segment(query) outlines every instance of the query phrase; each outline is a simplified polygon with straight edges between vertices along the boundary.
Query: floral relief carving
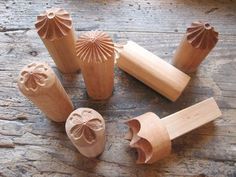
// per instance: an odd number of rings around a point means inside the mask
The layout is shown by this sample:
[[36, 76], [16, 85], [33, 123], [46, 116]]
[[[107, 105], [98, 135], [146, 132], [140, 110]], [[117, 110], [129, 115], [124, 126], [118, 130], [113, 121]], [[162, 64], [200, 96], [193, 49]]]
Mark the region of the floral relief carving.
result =
[[91, 144], [93, 144], [96, 140], [96, 136], [95, 132], [100, 130], [104, 128], [103, 127], [102, 121], [93, 114], [92, 111], [88, 110], [85, 110], [81, 112], [81, 114], [76, 113], [71, 116], [70, 118], [74, 126], [71, 128], [70, 133], [75, 139], [83, 139], [86, 143]]
[[44, 86], [45, 85], [45, 81], [49, 78], [48, 77], [45, 73], [45, 70], [46, 72], [48, 68], [45, 65], [41, 64], [38, 65], [35, 63], [32, 64], [27, 66], [27, 69], [23, 70], [20, 75], [20, 82], [24, 85], [27, 90], [35, 91], [40, 87]]

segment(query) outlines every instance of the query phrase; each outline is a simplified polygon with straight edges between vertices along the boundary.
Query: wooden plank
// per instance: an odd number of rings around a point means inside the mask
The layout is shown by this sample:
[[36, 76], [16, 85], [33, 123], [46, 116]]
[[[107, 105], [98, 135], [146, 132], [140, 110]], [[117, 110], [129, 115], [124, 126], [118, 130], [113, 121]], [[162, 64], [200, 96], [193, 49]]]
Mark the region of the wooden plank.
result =
[[[222, 1], [196, 1], [192, 0], [182, 1], [164, 0], [158, 1], [154, 0], [140, 1], [123, 0], [119, 1], [73, 1], [57, 0], [36, 2], [31, 0], [26, 1], [20, 0], [0, 1], [1, 18], [0, 23], [0, 135], [0, 176], [86, 176], [90, 177], [107, 176], [111, 177], [120, 176], [142, 177], [167, 176], [236, 176], [235, 140], [236, 134], [236, 86], [236, 48], [235, 7], [236, 1], [232, 0]], [[169, 101], [143, 84], [116, 68], [115, 90], [109, 102], [100, 102], [89, 100], [81, 74], [71, 75], [63, 75], [56, 68], [46, 49], [37, 35], [33, 25], [36, 15], [44, 9], [54, 6], [64, 7], [71, 12], [78, 34], [91, 29], [102, 29], [108, 31], [116, 43], [132, 40], [170, 63], [174, 52], [182, 37], [185, 29], [191, 21], [197, 18], [211, 21], [220, 33], [220, 41], [200, 67], [197, 73], [191, 75], [192, 79], [182, 96], [174, 103]], [[16, 86], [16, 78], [20, 69], [26, 64], [35, 60], [48, 62], [54, 69], [76, 107], [91, 107], [101, 113], [106, 121], [107, 133], [107, 141], [104, 153], [97, 159], [89, 160], [79, 154], [69, 141], [65, 134], [64, 125], [51, 122], [31, 103], [21, 95]], [[128, 128], [120, 122], [152, 110], [162, 118], [212, 96], [215, 98], [223, 114], [221, 118], [173, 141], [173, 152], [168, 158], [149, 166], [135, 164], [136, 155], [134, 151], [128, 147], [128, 143], [123, 137]]]
[[190, 23], [195, 20], [201, 20], [208, 21], [216, 27], [220, 34], [229, 34], [236, 35], [236, 30], [235, 28], [236, 16], [235, 12], [236, 8], [236, 0], [215, 1], [213, 0], [203, 1], [205, 0], [195, 1], [191, 0], [185, 1], [163, 0], [159, 1], [153, 0], [147, 0], [143, 1], [137, 0], [123, 0], [119, 1], [113, 0], [109, 1], [105, 0], [101, 1], [94, 0], [90, 1], [84, 1], [62, 0], [42, 1], [38, 2], [30, 0], [26, 1], [22, 0], [15, 1], [11, 0], [1, 2], [0, 10], [2, 18], [0, 25], [3, 31], [9, 30], [14, 31], [20, 29], [33, 29], [36, 16], [46, 8], [55, 7], [62, 7], [72, 14], [72, 17], [74, 21], [74, 25], [77, 30], [89, 30], [100, 29], [110, 31], [128, 31], [151, 32], [166, 32], [170, 33], [177, 32], [184, 32]]

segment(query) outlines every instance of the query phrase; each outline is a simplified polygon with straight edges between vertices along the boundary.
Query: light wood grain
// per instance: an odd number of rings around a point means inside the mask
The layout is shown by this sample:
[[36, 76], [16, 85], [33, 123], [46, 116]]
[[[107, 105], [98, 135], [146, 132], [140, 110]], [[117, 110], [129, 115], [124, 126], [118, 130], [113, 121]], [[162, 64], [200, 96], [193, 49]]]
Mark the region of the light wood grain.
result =
[[75, 46], [77, 55], [81, 65], [81, 70], [88, 94], [92, 99], [97, 100], [103, 100], [107, 99], [112, 95], [114, 84], [114, 63], [115, 55], [114, 44], [111, 38], [107, 33], [100, 31], [91, 31], [81, 35], [77, 41]]
[[[46, 1], [19, 0], [15, 1], [0, 1], [1, 18], [0, 23], [0, 132], [0, 144], [12, 147], [0, 148], [0, 176], [61, 176], [113, 177], [122, 176], [126, 177], [193, 176], [222, 176], [231, 177], [236, 175], [235, 162], [236, 112], [236, 84], [235, 80], [236, 74], [236, 63], [235, 0], [217, 1], [212, 0], [204, 1], [190, 0], [186, 1], [178, 0], [119, 1], [60, 1], [56, 0]], [[187, 26], [194, 20], [201, 20], [210, 22], [221, 34], [218, 44], [203, 62], [196, 73], [191, 75], [192, 79], [182, 95], [174, 104], [140, 82], [119, 69], [115, 69], [114, 93], [108, 102], [99, 102], [90, 100], [86, 92], [85, 85], [81, 74], [73, 75], [63, 75], [57, 69], [45, 47], [34, 29], [35, 17], [46, 8], [54, 6], [65, 8], [72, 16], [77, 35], [89, 30], [96, 29], [107, 31], [115, 42], [124, 42], [128, 40], [132, 40], [166, 61], [170, 62]], [[95, 160], [89, 160], [81, 156], [66, 136], [63, 124], [58, 124], [48, 121], [37, 108], [19, 93], [16, 83], [16, 77], [23, 66], [35, 60], [48, 62], [52, 66], [72, 100], [76, 108], [84, 106], [93, 108], [103, 115], [106, 125], [107, 142], [103, 154]], [[128, 148], [128, 143], [123, 137], [128, 128], [118, 121], [128, 119], [150, 111], [162, 117], [169, 115], [212, 96], [215, 98], [222, 112], [221, 118], [173, 141], [172, 146], [172, 153], [168, 158], [149, 166], [135, 166], [136, 154]]]
[[64, 73], [76, 73], [79, 69], [79, 60], [76, 55], [75, 48], [75, 44], [77, 37], [73, 28], [72, 24], [72, 20], [69, 13], [63, 9], [59, 8], [51, 8], [42, 13], [38, 15], [36, 20], [35, 27], [38, 33], [39, 37], [40, 37], [55, 63], [60, 71]]
[[49, 65], [45, 63], [39, 62], [34, 62], [25, 66], [20, 72], [18, 77], [17, 82], [19, 89], [23, 94], [25, 96], [30, 100], [50, 119], [57, 122], [65, 122], [70, 113], [73, 111], [73, 105], [71, 101], [63, 87], [61, 83]]
[[136, 43], [132, 41], [128, 41], [127, 44], [123, 45], [121, 49], [119, 49], [119, 58], [117, 59], [117, 63], [118, 67], [134, 77], [161, 94], [166, 97], [172, 101], [176, 101], [182, 93], [187, 85], [190, 79], [190, 77], [184, 73], [157, 56], [153, 54]]
[[190, 107], [184, 109], [178, 112], [171, 115], [165, 117], [161, 120], [167, 129], [169, 135], [171, 140], [172, 140], [185, 134], [209, 122], [214, 120], [220, 116], [221, 116], [221, 112], [218, 107], [217, 103], [215, 102], [214, 98], [210, 98], [206, 100], [205, 100]]

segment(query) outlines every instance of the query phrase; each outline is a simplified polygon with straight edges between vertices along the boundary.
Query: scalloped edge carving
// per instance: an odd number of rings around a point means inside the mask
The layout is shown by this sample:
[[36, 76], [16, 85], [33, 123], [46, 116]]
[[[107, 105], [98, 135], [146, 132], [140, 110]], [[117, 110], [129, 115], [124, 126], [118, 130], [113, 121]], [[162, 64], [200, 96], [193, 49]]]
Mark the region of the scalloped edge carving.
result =
[[208, 23], [204, 23], [200, 21], [196, 22], [193, 22], [190, 27], [187, 28], [186, 32], [187, 40], [194, 48], [205, 49], [211, 49], [215, 46], [218, 41], [218, 32], [216, 32], [212, 26]]
[[23, 91], [25, 93], [32, 93], [36, 94], [38, 92], [43, 88], [47, 88], [51, 86], [53, 84], [55, 77], [54, 73], [53, 72], [47, 63], [41, 62], [34, 62], [30, 64], [29, 64], [22, 69], [19, 75], [18, 81], [18, 85], [22, 92]]
[[52, 9], [48, 9], [38, 16], [37, 17], [37, 22], [36, 20], [35, 26], [40, 37], [44, 39], [46, 39], [52, 41], [56, 39], [62, 38], [62, 37], [66, 36], [71, 29], [72, 27], [72, 20], [68, 12], [63, 9], [59, 8], [50, 8]]

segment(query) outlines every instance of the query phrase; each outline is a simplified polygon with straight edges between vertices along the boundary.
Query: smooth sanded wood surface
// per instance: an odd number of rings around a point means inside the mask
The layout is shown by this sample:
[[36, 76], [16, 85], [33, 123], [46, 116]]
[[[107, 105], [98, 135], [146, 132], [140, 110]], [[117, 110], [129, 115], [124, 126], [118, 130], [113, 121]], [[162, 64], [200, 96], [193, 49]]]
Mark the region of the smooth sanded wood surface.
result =
[[[65, 0], [40, 1], [24, 0], [0, 0], [0, 141], [0, 176], [55, 176], [60, 177], [79, 176], [96, 177], [100, 176], [113, 177], [117, 176], [132, 177], [179, 176], [221, 176], [236, 177], [236, 55], [236, 0], [207, 0], [107, 0], [83, 0], [79, 1]], [[214, 49], [200, 67], [197, 73], [191, 75], [192, 79], [181, 97], [173, 103], [117, 68], [115, 75], [115, 88], [112, 98], [107, 102], [92, 101], [88, 98], [81, 74], [71, 75], [63, 75], [56, 68], [45, 47], [34, 29], [34, 23], [37, 15], [45, 9], [53, 6], [62, 7], [71, 13], [77, 34], [90, 30], [98, 29], [107, 31], [115, 42], [123, 42], [127, 40], [132, 40], [170, 63], [175, 50], [182, 38], [186, 27], [194, 20], [206, 20], [215, 27], [220, 34], [218, 43]], [[96, 159], [90, 160], [80, 155], [66, 136], [64, 124], [53, 123], [46, 119], [34, 105], [21, 95], [17, 88], [16, 77], [23, 66], [35, 60], [48, 62], [54, 69], [73, 102], [76, 108], [81, 107], [90, 107], [102, 114], [106, 122], [107, 141], [104, 153]], [[120, 122], [152, 110], [161, 118], [213, 96], [215, 98], [223, 114], [219, 119], [173, 141], [172, 154], [165, 159], [152, 165], [135, 165], [136, 152], [129, 148], [129, 143], [123, 137], [128, 127]]]

